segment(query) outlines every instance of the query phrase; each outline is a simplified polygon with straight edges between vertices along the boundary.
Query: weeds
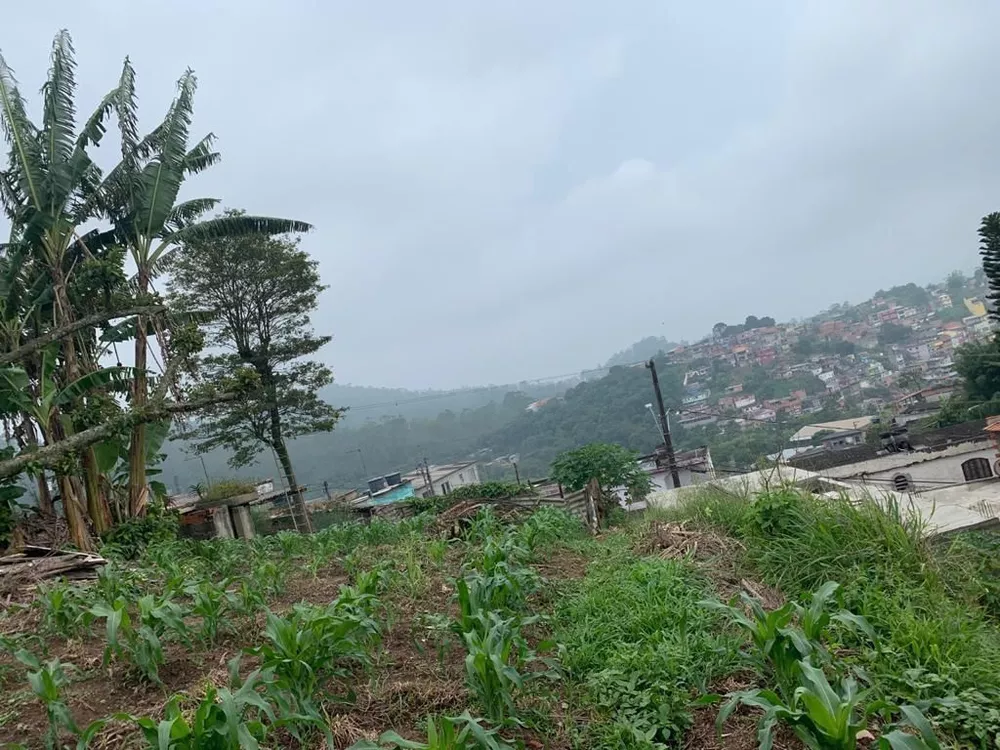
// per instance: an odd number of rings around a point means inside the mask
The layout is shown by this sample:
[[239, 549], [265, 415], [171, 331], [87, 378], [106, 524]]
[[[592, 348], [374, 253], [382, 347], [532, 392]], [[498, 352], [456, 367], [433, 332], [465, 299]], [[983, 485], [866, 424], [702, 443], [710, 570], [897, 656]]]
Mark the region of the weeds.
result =
[[565, 646], [564, 665], [571, 676], [585, 686], [588, 698], [605, 716], [590, 727], [590, 743], [604, 747], [649, 748], [677, 742], [691, 720], [689, 707], [696, 691], [705, 692], [712, 681], [739, 667], [738, 639], [719, 630], [717, 614], [697, 605], [706, 595], [706, 585], [682, 562], [653, 559], [634, 561], [627, 549], [605, 548], [605, 558], [595, 563], [577, 591], [557, 603], [555, 638]]
[[381, 750], [385, 748], [398, 748], [402, 750], [511, 750], [511, 746], [498, 736], [497, 730], [485, 728], [466, 711], [462, 715], [455, 717], [441, 717], [436, 720], [432, 718], [427, 719], [427, 742], [407, 740], [394, 731], [388, 731], [382, 734], [377, 742], [361, 741], [352, 745], [348, 750]]
[[[894, 704], [920, 701], [931, 720], [952, 733], [958, 743], [979, 742], [994, 721], [989, 712], [989, 697], [1000, 693], [1000, 675], [994, 666], [1000, 662], [1000, 630], [977, 603], [982, 590], [974, 581], [982, 575], [982, 567], [970, 571], [950, 562], [965, 559], [951, 556], [955, 548], [937, 552], [925, 539], [926, 521], [895, 503], [872, 500], [858, 503], [821, 499], [802, 493], [782, 496], [781, 502], [757, 500], [754, 504], [705, 491], [688, 500], [671, 514], [721, 529], [741, 540], [746, 552], [742, 561], [769, 583], [792, 595], [812, 590], [832, 579], [842, 582], [838, 594], [844, 608], [863, 614], [877, 637], [877, 645], [852, 656], [871, 681], [871, 698]], [[956, 709], [961, 694], [985, 696], [987, 705], [976, 703], [967, 709]], [[934, 677], [920, 687], [899, 677], [911, 670]], [[765, 506], [771, 523], [765, 528], [759, 516]], [[772, 517], [787, 511], [793, 520]]]

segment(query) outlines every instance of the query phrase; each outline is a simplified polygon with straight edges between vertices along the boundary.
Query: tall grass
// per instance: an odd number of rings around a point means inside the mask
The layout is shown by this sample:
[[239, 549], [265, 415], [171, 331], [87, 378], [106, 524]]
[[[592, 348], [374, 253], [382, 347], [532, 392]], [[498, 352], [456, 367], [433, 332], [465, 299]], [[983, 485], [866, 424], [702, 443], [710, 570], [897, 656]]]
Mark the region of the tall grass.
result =
[[[953, 699], [977, 690], [981, 698], [965, 699], [962, 715], [949, 727], [962, 741], [1000, 733], [1000, 713], [989, 708], [1000, 703], [1000, 627], [977, 602], [968, 574], [952, 566], [957, 557], [942, 556], [926, 539], [926, 522], [910, 509], [872, 498], [859, 502], [825, 499], [780, 487], [748, 501], [718, 492], [698, 493], [667, 514], [713, 528], [741, 540], [745, 549], [743, 563], [768, 583], [779, 586], [787, 596], [796, 598], [830, 580], [839, 581], [843, 606], [867, 618], [877, 634], [876, 648], [859, 649], [855, 659], [866, 669], [876, 692], [892, 700]], [[940, 724], [957, 709], [940, 705], [936, 713]]]

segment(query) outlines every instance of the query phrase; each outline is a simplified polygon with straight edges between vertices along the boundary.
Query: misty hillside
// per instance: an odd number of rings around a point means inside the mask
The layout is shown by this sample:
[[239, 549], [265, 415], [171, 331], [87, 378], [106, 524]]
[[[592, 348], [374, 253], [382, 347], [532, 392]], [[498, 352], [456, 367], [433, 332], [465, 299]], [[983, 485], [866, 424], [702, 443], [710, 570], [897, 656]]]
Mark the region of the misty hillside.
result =
[[627, 365], [646, 360], [675, 348], [678, 344], [660, 336], [649, 336], [638, 341], [611, 356], [605, 364], [606, 368], [620, 365]]

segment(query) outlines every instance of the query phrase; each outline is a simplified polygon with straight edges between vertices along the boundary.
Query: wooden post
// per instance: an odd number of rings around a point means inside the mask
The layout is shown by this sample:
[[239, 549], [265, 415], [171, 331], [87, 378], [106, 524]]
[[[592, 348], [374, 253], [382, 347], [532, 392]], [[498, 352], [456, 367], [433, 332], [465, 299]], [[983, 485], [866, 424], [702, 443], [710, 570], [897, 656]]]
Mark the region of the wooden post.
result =
[[601, 495], [601, 490], [600, 485], [597, 479], [593, 477], [587, 485], [585, 489], [586, 510], [587, 522], [592, 534], [596, 535], [599, 530], [599, 506]]

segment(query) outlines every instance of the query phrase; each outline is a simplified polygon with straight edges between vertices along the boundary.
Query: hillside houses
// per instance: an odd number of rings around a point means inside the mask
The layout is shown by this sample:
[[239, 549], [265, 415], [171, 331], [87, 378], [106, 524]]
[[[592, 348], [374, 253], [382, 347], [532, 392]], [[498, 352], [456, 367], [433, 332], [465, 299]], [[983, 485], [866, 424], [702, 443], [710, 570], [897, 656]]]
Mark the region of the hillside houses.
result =
[[[707, 424], [720, 420], [738, 420], [737, 424], [793, 419], [829, 406], [842, 408], [846, 403], [870, 413], [879, 411], [913, 389], [914, 380], [929, 387], [950, 385], [955, 377], [954, 352], [966, 343], [985, 340], [994, 329], [980, 296], [986, 293], [971, 278], [960, 296], [943, 289], [929, 291], [913, 284], [894, 288], [858, 305], [838, 305], [811, 320], [782, 324], [750, 316], [746, 325], [717, 325], [712, 336], [668, 352], [668, 362], [686, 365], [682, 408], [685, 426]], [[917, 412], [927, 406], [904, 405]], [[767, 382], [763, 393], [756, 383]]]

